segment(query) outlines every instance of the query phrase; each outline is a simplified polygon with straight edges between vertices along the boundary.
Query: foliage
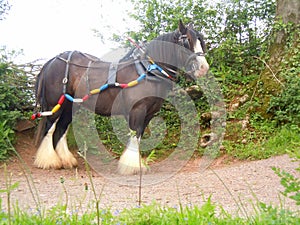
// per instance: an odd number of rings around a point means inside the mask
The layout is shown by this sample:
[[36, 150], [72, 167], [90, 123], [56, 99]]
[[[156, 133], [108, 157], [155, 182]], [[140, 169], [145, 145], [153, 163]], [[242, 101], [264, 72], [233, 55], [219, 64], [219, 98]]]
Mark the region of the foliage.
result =
[[262, 202], [260, 202], [258, 206], [259, 212], [256, 216], [253, 217], [250, 224], [288, 224], [292, 225], [293, 224], [297, 224], [300, 222], [300, 218], [299, 215], [295, 214], [292, 212], [279, 208], [268, 205]]
[[0, 137], [1, 135], [0, 144], [0, 161], [5, 160], [11, 153], [13, 149], [12, 148], [10, 143], [14, 140], [14, 131], [7, 125], [7, 121], [2, 121], [0, 124]]
[[266, 50], [267, 46], [266, 41], [269, 37], [271, 29], [270, 23], [273, 21], [275, 14], [275, 5], [274, 1], [229, 1], [224, 2], [217, 4], [217, 9], [220, 14], [219, 16], [222, 23], [222, 27], [218, 33], [212, 36], [214, 38], [211, 44], [211, 51], [208, 53], [211, 60], [211, 66], [215, 75], [220, 76], [223, 80], [225, 85], [238, 84], [247, 84], [260, 72], [261, 66], [257, 65], [257, 61], [254, 57], [262, 55]]
[[21, 69], [11, 61], [10, 57], [14, 58], [14, 55], [19, 53], [11, 52], [6, 52], [5, 49], [0, 49], [0, 125], [0, 136], [3, 137], [0, 142], [0, 159], [4, 159], [8, 155], [10, 147], [9, 143], [14, 141], [13, 129], [18, 119], [24, 118], [25, 114], [23, 113], [32, 106], [32, 88], [29, 81], [25, 71]]
[[[113, 152], [117, 154], [121, 155], [122, 151], [124, 150], [125, 146], [118, 138], [117, 134], [120, 134], [127, 135], [129, 131], [123, 129], [123, 130], [119, 132], [113, 129], [112, 123], [111, 122], [111, 118], [96, 115], [95, 118], [96, 125], [98, 133], [102, 143], [109, 149]], [[130, 136], [126, 137], [129, 138], [129, 137]]]
[[98, 223], [95, 210], [90, 209], [80, 213], [77, 211], [67, 211], [64, 206], [58, 205], [46, 210], [46, 211], [42, 217], [39, 211], [27, 211], [21, 210], [16, 204], [10, 223], [8, 223], [8, 215], [6, 211], [1, 208], [1, 199], [0, 202], [0, 224], [22, 225], [33, 224], [42, 224], [46, 225], [59, 224], [68, 224], [72, 225], [89, 224], [101, 224], [105, 225], [116, 224], [138, 225], [147, 224], [188, 224], [192, 225], [207, 224], [234, 224], [238, 225], [247, 224], [255, 224], [259, 225], [268, 224], [297, 224], [300, 222], [300, 218], [296, 213], [283, 209], [267, 205], [261, 202], [256, 208], [256, 213], [250, 217], [244, 218], [231, 215], [225, 211], [222, 207], [218, 210], [216, 205], [212, 203], [210, 199], [207, 199], [202, 206], [180, 206], [182, 205], [172, 207], [162, 206], [156, 203], [139, 207], [120, 210], [101, 209], [100, 214], [100, 220]]
[[120, 219], [120, 224], [185, 224], [217, 224], [226, 223], [237, 224], [242, 223], [242, 219], [238, 218], [232, 218], [230, 215], [223, 212], [220, 217], [216, 216], [216, 205], [213, 204], [209, 198], [201, 207], [196, 206], [184, 207], [180, 205], [173, 207], [164, 207], [154, 203], [150, 206], [145, 205], [141, 207], [129, 209], [130, 210], [125, 209], [121, 214]]
[[270, 157], [274, 155], [278, 155], [283, 154], [287, 152], [294, 152], [299, 149], [300, 143], [300, 131], [294, 126], [285, 126], [280, 128], [276, 128], [274, 123], [268, 121], [264, 121], [256, 122], [252, 120], [249, 129], [242, 129], [241, 123], [228, 123], [227, 126], [226, 139], [223, 144], [226, 150], [226, 153], [230, 155], [239, 159], [248, 159], [252, 160], [263, 159]]
[[158, 36], [166, 32], [175, 30], [178, 26], [179, 19], [184, 19], [184, 22], [188, 21], [183, 16], [191, 13], [194, 8], [195, 4], [192, 0], [188, 0], [184, 1], [176, 0], [171, 2], [169, 1], [161, 1], [157, 0], [151, 1], [147, 0], [139, 1], [135, 1], [133, 0], [134, 10], [131, 15], [134, 19], [138, 21], [142, 25], [141, 29], [137, 32], [129, 33], [138, 40], [145, 40], [149, 41]]
[[[294, 175], [289, 173], [284, 170], [279, 168], [273, 167], [274, 172], [281, 178], [281, 182], [282, 186], [286, 189], [282, 192], [283, 195], [288, 197], [292, 199], [296, 202], [297, 205], [300, 205], [300, 179]], [[294, 149], [298, 149], [294, 151], [289, 151], [290, 156], [294, 159], [294, 161], [299, 163], [298, 168], [296, 168], [296, 173], [300, 174], [300, 150], [299, 152], [300, 145], [300, 141]]]
[[272, 28], [271, 24], [275, 16], [275, 0], [259, 1], [239, 0], [221, 1], [214, 3], [203, 0], [194, 1], [190, 0], [168, 2], [170, 1], [148, 1], [150, 0], [136, 1], [132, 0], [135, 6], [135, 10], [131, 15], [142, 24], [141, 30], [135, 33], [128, 34], [139, 40], [144, 39], [148, 41], [165, 32], [173, 31], [177, 28], [178, 20], [182, 19], [186, 22], [193, 22], [196, 28], [204, 33], [207, 39], [208, 53], [208, 59], [211, 66], [211, 71], [216, 75], [227, 81], [226, 83], [234, 82], [243, 83], [243, 79], [247, 82], [254, 71], [259, 71], [260, 67], [257, 67], [257, 61], [252, 56], [259, 56], [264, 53], [268, 45], [268, 39]]
[[10, 9], [11, 6], [8, 2], [8, 0], [0, 0], [0, 21], [4, 19], [5, 17], [5, 16]]
[[299, 40], [300, 34], [300, 25], [290, 24], [283, 24], [280, 22], [276, 22], [276, 29], [284, 31], [289, 37], [286, 42], [285, 51], [287, 56], [282, 61], [280, 66], [281, 70], [279, 71], [278, 75], [281, 79], [285, 81], [283, 86], [277, 95], [272, 96], [270, 102], [269, 106], [268, 111], [274, 115], [274, 118], [279, 125], [288, 123], [297, 125], [300, 127], [300, 66], [300, 44]]
[[283, 195], [295, 200], [296, 204], [299, 205], [300, 205], [300, 179], [289, 173], [279, 168], [274, 168], [276, 167], [272, 168], [277, 175], [281, 178], [281, 182], [282, 186], [286, 189], [282, 192]]
[[286, 77], [286, 80], [285, 85], [283, 89], [277, 96], [273, 96], [271, 99], [270, 104], [268, 111], [274, 114], [274, 118], [279, 125], [283, 125], [288, 123], [298, 125], [300, 128], [300, 78], [299, 76], [295, 76], [291, 75]]

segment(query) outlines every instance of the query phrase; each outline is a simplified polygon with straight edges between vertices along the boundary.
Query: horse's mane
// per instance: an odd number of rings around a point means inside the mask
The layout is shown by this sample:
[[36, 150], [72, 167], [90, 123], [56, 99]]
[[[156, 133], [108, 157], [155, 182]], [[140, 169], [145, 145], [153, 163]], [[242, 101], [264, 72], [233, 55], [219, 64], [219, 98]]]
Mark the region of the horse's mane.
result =
[[133, 54], [136, 49], [136, 47], [132, 47], [134, 48], [131, 48], [127, 54], [121, 58], [119, 62], [124, 62], [132, 59]]
[[[181, 44], [178, 44], [181, 34], [179, 30], [175, 30], [175, 31], [160, 35], [148, 43], [145, 44], [145, 48], [146, 54], [152, 58], [155, 62], [163, 66], [165, 66], [173, 70], [182, 69], [185, 65], [186, 61], [190, 56], [192, 54], [191, 50], [185, 47]], [[139, 50], [136, 48], [132, 48], [121, 60], [120, 62], [128, 61], [129, 60], [133, 60], [133, 56], [136, 56], [135, 51]], [[204, 51], [205, 46], [203, 38], [199, 32], [195, 31], [201, 43], [203, 49]], [[141, 55], [141, 60], [146, 60], [146, 57], [143, 57], [143, 54], [139, 54]]]
[[174, 70], [176, 70], [182, 66], [178, 55], [183, 47], [179, 46], [178, 45], [178, 40], [180, 36], [180, 33], [177, 29], [176, 31], [164, 34], [154, 39], [147, 45], [147, 53], [158, 63], [162, 64], [171, 68]]
[[[151, 41], [147, 43], [145, 43], [146, 47], [146, 51], [149, 52], [149, 46], [151, 46], [151, 43], [159, 41], [169, 42], [172, 43], [176, 43], [180, 34], [179, 35], [179, 31], [173, 31], [175, 32], [170, 32], [159, 36], [157, 37]], [[123, 61], [131, 60], [134, 53], [137, 49], [136, 47], [132, 47], [129, 52], [119, 61], [121, 62], [125, 62]], [[155, 46], [154, 46], [150, 48], [155, 48]]]
[[177, 30], [172, 32], [166, 33], [164, 34], [159, 36], [152, 40], [167, 41], [165, 42], [177, 43], [178, 37], [180, 36], [180, 32]]

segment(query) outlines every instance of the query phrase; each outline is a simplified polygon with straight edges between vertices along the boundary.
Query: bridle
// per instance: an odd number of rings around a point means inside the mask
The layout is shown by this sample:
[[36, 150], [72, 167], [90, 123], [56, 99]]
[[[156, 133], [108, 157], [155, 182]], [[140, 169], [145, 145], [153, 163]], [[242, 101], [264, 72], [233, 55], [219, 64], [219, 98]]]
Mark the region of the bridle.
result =
[[[188, 39], [188, 35], [186, 34], [180, 34], [177, 41], [179, 45], [191, 51], [192, 47]], [[199, 56], [205, 56], [205, 53], [203, 52], [192, 52], [186, 60], [184, 64], [184, 68], [187, 68], [188, 65]], [[195, 72], [196, 69], [195, 69], [193, 64], [193, 69], [189, 71], [186, 71], [186, 73], [190, 73]], [[180, 53], [181, 52], [177, 53], [180, 54]]]
[[[179, 45], [185, 47], [187, 49], [191, 50], [191, 46], [189, 41], [188, 38], [187, 34], [179, 34], [181, 35], [177, 38], [179, 39], [177, 40]], [[197, 52], [193, 54], [196, 54], [194, 55], [201, 56], [205, 56], [205, 53], [203, 52]]]

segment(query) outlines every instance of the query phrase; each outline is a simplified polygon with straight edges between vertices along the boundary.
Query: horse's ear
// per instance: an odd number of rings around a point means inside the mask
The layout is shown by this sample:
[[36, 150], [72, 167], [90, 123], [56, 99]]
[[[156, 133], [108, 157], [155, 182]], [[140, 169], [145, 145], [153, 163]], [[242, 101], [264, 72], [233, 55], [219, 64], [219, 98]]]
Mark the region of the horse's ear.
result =
[[188, 29], [194, 29], [194, 26], [192, 22], [190, 22], [187, 26]]
[[181, 34], [186, 34], [187, 30], [186, 26], [184, 25], [181, 19], [179, 21], [179, 30]]

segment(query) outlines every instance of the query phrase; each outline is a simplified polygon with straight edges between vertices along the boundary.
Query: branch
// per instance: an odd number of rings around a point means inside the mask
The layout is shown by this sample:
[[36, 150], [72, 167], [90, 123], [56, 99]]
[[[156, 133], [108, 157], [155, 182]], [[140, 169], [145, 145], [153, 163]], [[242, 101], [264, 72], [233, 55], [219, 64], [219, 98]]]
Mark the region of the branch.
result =
[[286, 87], [284, 85], [276, 76], [269, 65], [262, 59], [258, 57], [254, 56], [254, 58], [258, 59], [263, 62], [270, 71], [272, 75], [279, 84], [283, 86], [281, 87]]

